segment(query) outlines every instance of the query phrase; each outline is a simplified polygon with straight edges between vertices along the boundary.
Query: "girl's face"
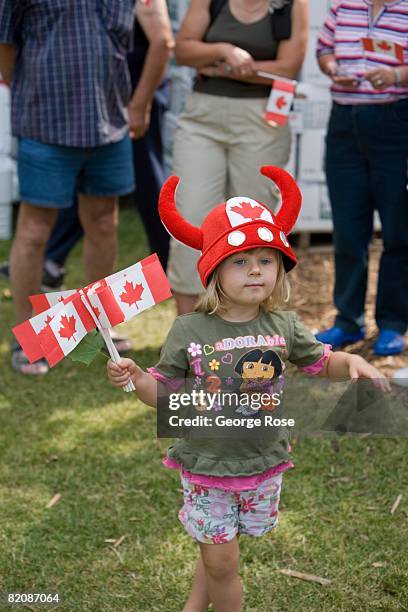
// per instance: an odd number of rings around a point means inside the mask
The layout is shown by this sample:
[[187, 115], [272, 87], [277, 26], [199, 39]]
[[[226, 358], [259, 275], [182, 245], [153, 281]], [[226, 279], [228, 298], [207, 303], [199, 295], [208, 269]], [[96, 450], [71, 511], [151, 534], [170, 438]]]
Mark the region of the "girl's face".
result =
[[261, 382], [266, 379], [270, 380], [274, 378], [275, 370], [274, 366], [271, 364], [266, 364], [260, 361], [256, 362], [245, 362], [243, 365], [242, 374], [242, 378], [245, 379], [254, 380], [258, 382]]
[[239, 305], [246, 306], [260, 304], [270, 296], [275, 286], [278, 272], [278, 259], [279, 255], [275, 250], [268, 248], [259, 248], [251, 250], [237, 253], [229, 257], [221, 263], [219, 271], [219, 281], [222, 289], [232, 303]]

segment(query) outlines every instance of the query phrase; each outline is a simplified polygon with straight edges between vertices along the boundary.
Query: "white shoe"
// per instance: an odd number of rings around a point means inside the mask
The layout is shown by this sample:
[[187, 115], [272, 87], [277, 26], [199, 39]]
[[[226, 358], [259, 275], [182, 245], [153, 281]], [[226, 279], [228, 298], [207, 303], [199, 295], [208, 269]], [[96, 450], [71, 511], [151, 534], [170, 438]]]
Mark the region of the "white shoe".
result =
[[406, 367], [405, 367], [395, 371], [393, 375], [392, 380], [395, 384], [405, 387], [408, 387], [408, 366]]

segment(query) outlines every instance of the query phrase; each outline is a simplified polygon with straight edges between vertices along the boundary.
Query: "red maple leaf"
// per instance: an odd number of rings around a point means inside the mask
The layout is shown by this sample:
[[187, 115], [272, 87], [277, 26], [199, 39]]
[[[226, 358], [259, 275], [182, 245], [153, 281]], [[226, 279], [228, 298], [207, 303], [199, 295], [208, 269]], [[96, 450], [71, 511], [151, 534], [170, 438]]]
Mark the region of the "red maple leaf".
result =
[[283, 95], [278, 98], [277, 97], [276, 104], [277, 108], [280, 110], [287, 105], [287, 101], [285, 97]]
[[232, 207], [231, 210], [239, 214], [244, 217], [252, 220], [260, 218], [264, 210], [261, 206], [253, 206], [248, 202], [243, 202], [236, 206]]
[[378, 43], [378, 48], [379, 48], [385, 51], [390, 51], [392, 48], [390, 44], [385, 41], [381, 41], [381, 43]]
[[49, 324], [53, 319], [49, 314], [46, 319], [44, 321], [44, 326], [40, 331], [39, 333], [43, 332], [47, 327]]
[[135, 284], [134, 287], [131, 281], [126, 281], [124, 288], [124, 292], [120, 294], [120, 298], [122, 302], [127, 303], [129, 306], [135, 304], [141, 300], [141, 296], [144, 290], [143, 284]]
[[65, 315], [63, 315], [60, 322], [62, 326], [59, 330], [60, 337], [65, 338], [69, 340], [73, 337], [76, 331], [76, 321], [74, 316], [69, 317]]
[[96, 317], [99, 318], [101, 314], [101, 313], [98, 307], [96, 306], [92, 306], [92, 309]]

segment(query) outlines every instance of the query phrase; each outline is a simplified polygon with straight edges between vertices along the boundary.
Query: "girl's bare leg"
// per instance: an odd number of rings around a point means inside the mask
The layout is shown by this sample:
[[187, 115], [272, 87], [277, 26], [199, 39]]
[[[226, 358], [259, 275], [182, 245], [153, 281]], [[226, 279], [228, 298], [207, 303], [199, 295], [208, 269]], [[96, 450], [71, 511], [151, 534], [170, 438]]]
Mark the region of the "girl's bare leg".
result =
[[182, 611], [183, 612], [205, 612], [210, 604], [210, 599], [208, 594], [206, 574], [202, 559], [200, 555], [197, 561], [196, 568], [191, 591], [188, 599]]
[[235, 538], [229, 542], [222, 544], [200, 544], [201, 553], [207, 579], [207, 587], [210, 600], [214, 605], [216, 612], [241, 612], [242, 608], [242, 587], [238, 573], [239, 557], [239, 548], [238, 539]]

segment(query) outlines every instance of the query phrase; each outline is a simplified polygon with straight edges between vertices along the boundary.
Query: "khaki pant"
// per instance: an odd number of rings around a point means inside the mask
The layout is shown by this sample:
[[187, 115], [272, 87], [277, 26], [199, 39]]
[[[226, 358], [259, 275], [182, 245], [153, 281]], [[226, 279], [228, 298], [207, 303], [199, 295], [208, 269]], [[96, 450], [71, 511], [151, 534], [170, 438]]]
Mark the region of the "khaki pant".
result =
[[[185, 110], [179, 117], [174, 146], [173, 172], [182, 178], [176, 194], [177, 208], [185, 219], [196, 226], [200, 226], [207, 215], [215, 206], [234, 196], [248, 196], [274, 209], [276, 205], [276, 189], [271, 181], [259, 174], [259, 168], [266, 164], [282, 167], [288, 162], [290, 151], [290, 131], [288, 126], [275, 128], [268, 125], [263, 118], [267, 98], [247, 99], [216, 96], [192, 92], [187, 101]], [[200, 253], [172, 239], [167, 274], [174, 291], [188, 295], [193, 295], [204, 291], [196, 267]]]

